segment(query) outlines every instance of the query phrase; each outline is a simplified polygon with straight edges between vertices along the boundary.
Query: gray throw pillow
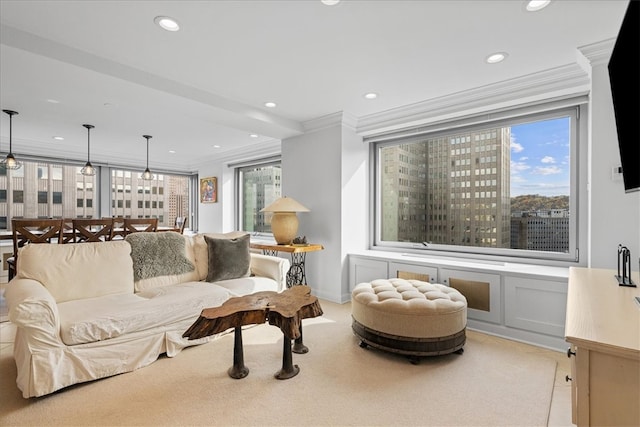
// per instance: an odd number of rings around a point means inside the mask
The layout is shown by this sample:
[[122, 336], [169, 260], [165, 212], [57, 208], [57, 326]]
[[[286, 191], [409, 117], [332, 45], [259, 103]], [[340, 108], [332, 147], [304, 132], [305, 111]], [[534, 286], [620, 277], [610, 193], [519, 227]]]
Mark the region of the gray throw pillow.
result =
[[224, 239], [214, 238], [204, 235], [205, 240], [208, 248], [208, 269], [207, 282], [213, 282], [250, 276], [250, 253], [249, 251], [250, 237], [248, 233], [240, 237], [229, 239]]
[[134, 281], [168, 275], [178, 275], [193, 271], [196, 267], [186, 258], [185, 237], [178, 233], [169, 231], [167, 232], [143, 232], [128, 234], [125, 239], [131, 246], [131, 256], [133, 263]]

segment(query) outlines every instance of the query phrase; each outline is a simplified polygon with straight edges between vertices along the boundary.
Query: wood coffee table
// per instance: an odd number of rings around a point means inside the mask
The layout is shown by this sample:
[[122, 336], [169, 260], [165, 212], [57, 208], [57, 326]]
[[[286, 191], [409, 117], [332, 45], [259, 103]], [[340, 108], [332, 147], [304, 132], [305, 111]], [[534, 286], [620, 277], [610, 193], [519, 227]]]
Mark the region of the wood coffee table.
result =
[[231, 298], [218, 307], [204, 309], [199, 317], [183, 335], [184, 338], [197, 339], [223, 332], [230, 328], [234, 328], [234, 348], [233, 365], [228, 371], [229, 376], [236, 379], [240, 379], [248, 376], [249, 370], [244, 364], [242, 337], [242, 326], [267, 322], [280, 328], [284, 336], [282, 369], [277, 372], [274, 376], [279, 379], [287, 379], [293, 377], [299, 373], [299, 367], [292, 364], [292, 356], [291, 341], [302, 337], [302, 319], [320, 316], [323, 312], [317, 298], [311, 295], [311, 288], [303, 285], [292, 287], [280, 293], [271, 291], [265, 291], [238, 297]]

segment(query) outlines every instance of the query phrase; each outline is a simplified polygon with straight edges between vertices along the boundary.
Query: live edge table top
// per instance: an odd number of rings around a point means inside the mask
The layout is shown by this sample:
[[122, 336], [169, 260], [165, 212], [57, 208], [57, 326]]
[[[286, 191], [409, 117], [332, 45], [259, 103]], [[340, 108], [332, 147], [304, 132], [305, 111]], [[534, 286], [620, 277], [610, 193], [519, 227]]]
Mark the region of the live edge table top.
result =
[[321, 316], [323, 312], [317, 298], [311, 295], [311, 288], [302, 285], [292, 287], [280, 293], [272, 291], [263, 291], [239, 297], [233, 297], [218, 307], [206, 308], [202, 311], [200, 316], [188, 330], [182, 336], [186, 338], [196, 339], [223, 332], [230, 328], [253, 324], [260, 324], [266, 321], [271, 325], [278, 326], [286, 337], [290, 339], [295, 339], [301, 336], [300, 326], [302, 319]]

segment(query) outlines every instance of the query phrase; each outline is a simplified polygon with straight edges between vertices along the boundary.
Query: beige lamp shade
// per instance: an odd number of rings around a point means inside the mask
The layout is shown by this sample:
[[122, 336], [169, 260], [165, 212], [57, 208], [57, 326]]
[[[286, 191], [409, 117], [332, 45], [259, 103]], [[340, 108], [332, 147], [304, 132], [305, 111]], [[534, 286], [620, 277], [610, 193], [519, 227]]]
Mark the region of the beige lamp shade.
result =
[[260, 210], [260, 212], [269, 212], [273, 213], [271, 221], [271, 229], [275, 239], [278, 244], [286, 245], [291, 244], [297, 233], [299, 224], [296, 212], [309, 212], [309, 209], [298, 202], [294, 199], [285, 196], [278, 199], [266, 207]]

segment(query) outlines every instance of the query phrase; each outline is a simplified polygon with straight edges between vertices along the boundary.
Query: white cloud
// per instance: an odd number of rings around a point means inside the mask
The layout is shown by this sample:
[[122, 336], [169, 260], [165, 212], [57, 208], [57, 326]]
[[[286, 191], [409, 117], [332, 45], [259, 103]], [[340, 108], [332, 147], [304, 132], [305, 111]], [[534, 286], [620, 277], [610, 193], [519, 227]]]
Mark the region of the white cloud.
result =
[[548, 164], [552, 164], [556, 162], [554, 158], [550, 156], [546, 156], [541, 159], [542, 164], [543, 163]]
[[558, 174], [562, 172], [562, 169], [556, 166], [550, 166], [546, 167], [536, 167], [532, 172], [533, 174], [542, 175], [547, 175]]
[[521, 156], [519, 160], [523, 162], [529, 159], [527, 156], [523, 156], [522, 158]]
[[520, 172], [522, 172], [531, 168], [531, 166], [523, 162], [519, 162], [511, 161], [510, 169], [512, 174]]
[[524, 150], [524, 147], [520, 144], [512, 140], [510, 145], [513, 152], [518, 153]]

